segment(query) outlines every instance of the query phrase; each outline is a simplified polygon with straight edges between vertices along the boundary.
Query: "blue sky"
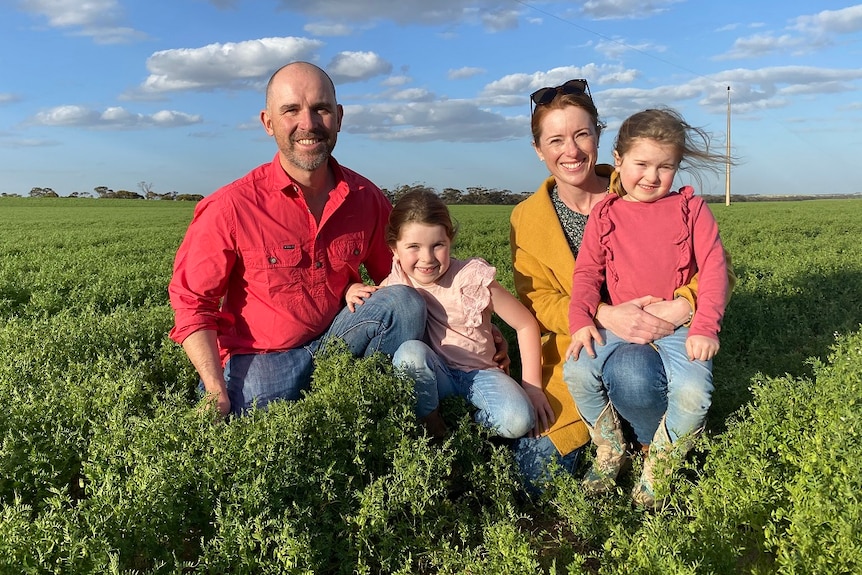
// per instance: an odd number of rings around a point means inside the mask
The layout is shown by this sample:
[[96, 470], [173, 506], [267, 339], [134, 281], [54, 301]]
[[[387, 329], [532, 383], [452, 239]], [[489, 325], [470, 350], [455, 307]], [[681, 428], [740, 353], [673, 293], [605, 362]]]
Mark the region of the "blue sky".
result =
[[[346, 115], [334, 156], [383, 187], [422, 184], [438, 189], [479, 186], [531, 193], [548, 173], [530, 147], [528, 95], [536, 89], [585, 76], [607, 129], [600, 146], [600, 160], [609, 162], [616, 127], [629, 114], [654, 105], [668, 105], [725, 141], [728, 85], [731, 89], [731, 144], [741, 163], [732, 170], [733, 194], [862, 193], [853, 171], [862, 143], [862, 5], [828, 1], [581, 0], [576, 2], [489, 0], [310, 0], [0, 0], [0, 192], [27, 195], [32, 187], [50, 187], [61, 195], [92, 191], [97, 185], [140, 192], [139, 182], [147, 182], [153, 191], [207, 194], [273, 158], [276, 148], [259, 123], [265, 81], [278, 66], [297, 59], [315, 62], [332, 75]], [[724, 194], [724, 172], [704, 178], [703, 192]]]

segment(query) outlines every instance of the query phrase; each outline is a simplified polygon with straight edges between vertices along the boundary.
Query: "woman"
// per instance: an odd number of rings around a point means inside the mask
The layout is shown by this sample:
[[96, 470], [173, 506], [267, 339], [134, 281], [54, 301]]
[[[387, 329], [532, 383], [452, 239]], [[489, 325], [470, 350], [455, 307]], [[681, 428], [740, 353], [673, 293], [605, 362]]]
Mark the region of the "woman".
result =
[[697, 280], [677, 290], [675, 299], [666, 302], [645, 296], [619, 305], [601, 305], [596, 316], [597, 323], [635, 345], [622, 346], [607, 361], [604, 377], [610, 401], [614, 408], [607, 415], [607, 421], [593, 422], [589, 429], [581, 418], [562, 377], [565, 352], [570, 343], [568, 315], [575, 260], [589, 212], [607, 193], [614, 167], [597, 163], [599, 140], [603, 126], [591, 97], [586, 79], [577, 79], [555, 87], [542, 88], [531, 95], [531, 125], [534, 150], [551, 174], [532, 196], [516, 206], [511, 215], [511, 243], [515, 287], [520, 299], [535, 314], [543, 333], [543, 385], [557, 419], [546, 433], [536, 438], [522, 438], [515, 444], [515, 456], [530, 490], [535, 492], [547, 478], [547, 467], [554, 460], [570, 472], [574, 470], [584, 447], [590, 442], [590, 428], [612, 429], [617, 444], [622, 443], [619, 415], [632, 426], [636, 441], [644, 445], [653, 437], [661, 417], [667, 409], [665, 373], [660, 357], [648, 343], [672, 333], [676, 327], [688, 322], [694, 309]]

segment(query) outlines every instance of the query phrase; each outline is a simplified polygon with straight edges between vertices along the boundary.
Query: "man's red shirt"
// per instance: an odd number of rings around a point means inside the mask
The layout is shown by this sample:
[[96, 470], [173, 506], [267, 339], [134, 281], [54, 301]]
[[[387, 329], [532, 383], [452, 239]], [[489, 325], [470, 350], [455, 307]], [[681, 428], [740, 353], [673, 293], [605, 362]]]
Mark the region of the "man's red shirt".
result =
[[363, 263], [371, 279], [378, 283], [390, 272], [392, 255], [383, 235], [392, 204], [371, 181], [329, 159], [337, 182], [327, 201], [319, 226], [293, 182], [283, 170], [277, 153], [275, 159], [200, 201], [176, 257], [169, 292], [176, 322], [169, 336], [178, 343], [198, 330], [217, 330], [222, 362], [230, 355], [284, 350], [298, 347], [322, 334], [345, 304], [344, 298], [348, 285], [362, 281], [358, 267]]

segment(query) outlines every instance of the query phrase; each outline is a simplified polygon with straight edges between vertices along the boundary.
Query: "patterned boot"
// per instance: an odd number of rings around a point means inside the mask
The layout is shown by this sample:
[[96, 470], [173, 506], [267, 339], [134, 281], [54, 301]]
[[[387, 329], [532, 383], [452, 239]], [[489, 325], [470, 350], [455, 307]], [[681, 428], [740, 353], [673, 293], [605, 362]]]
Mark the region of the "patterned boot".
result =
[[672, 442], [666, 427], [665, 417], [662, 417], [645, 458], [641, 475], [632, 492], [632, 498], [636, 504], [649, 509], [655, 509], [663, 507], [670, 493], [670, 479], [677, 466], [684, 458], [693, 445], [694, 439], [701, 430], [696, 431], [681, 438], [676, 442]]
[[618, 414], [612, 404], [608, 403], [600, 414], [592, 427], [587, 425], [591, 438], [597, 449], [593, 462], [582, 483], [584, 488], [588, 493], [597, 494], [607, 493], [614, 489], [617, 476], [625, 460], [626, 455], [624, 438]]

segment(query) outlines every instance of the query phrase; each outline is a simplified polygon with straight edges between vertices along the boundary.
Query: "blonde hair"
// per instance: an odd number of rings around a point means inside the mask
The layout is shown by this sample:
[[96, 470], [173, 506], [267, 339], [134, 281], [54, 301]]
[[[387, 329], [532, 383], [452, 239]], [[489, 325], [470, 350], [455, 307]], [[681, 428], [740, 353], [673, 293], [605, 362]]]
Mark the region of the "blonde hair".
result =
[[[721, 166], [729, 162], [734, 164], [734, 159], [724, 154], [710, 150], [711, 135], [701, 128], [692, 126], [676, 111], [670, 108], [646, 109], [628, 117], [619, 128], [614, 145], [615, 151], [621, 158], [627, 153], [638, 139], [648, 139], [673, 147], [677, 155], [679, 169], [691, 172], [700, 185], [698, 170], [703, 169], [717, 172]], [[619, 195], [625, 195], [620, 179], [613, 177], [610, 191]]]

